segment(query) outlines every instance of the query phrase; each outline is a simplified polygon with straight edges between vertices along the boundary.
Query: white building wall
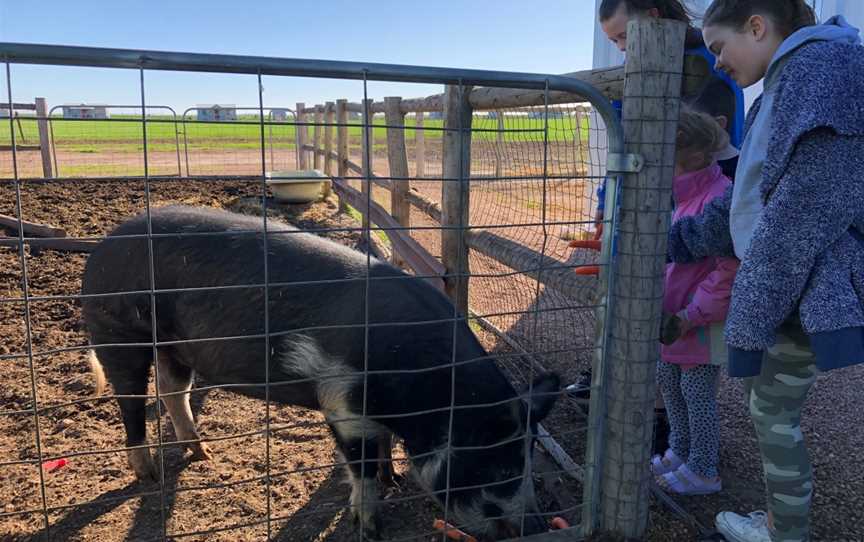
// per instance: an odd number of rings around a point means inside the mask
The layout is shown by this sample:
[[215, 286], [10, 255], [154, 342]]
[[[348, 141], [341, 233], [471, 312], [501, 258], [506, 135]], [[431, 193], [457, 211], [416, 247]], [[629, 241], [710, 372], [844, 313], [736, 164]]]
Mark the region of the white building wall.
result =
[[[819, 20], [823, 21], [837, 14], [842, 14], [850, 24], [864, 30], [864, 0], [808, 0], [813, 7]], [[607, 38], [600, 27], [599, 23], [595, 20], [594, 26], [593, 69], [601, 68], [623, 64], [624, 56]], [[591, 130], [589, 137], [591, 164], [589, 169], [590, 175], [601, 175], [605, 169], [605, 150], [599, 147], [605, 147], [605, 137], [604, 126], [601, 119], [595, 113], [591, 113], [590, 123], [592, 127], [597, 126], [600, 130]], [[686, 5], [697, 18], [694, 22], [700, 26], [699, 18], [710, 4], [712, 0], [685, 0]], [[760, 82], [744, 90], [745, 106], [748, 110], [752, 103], [762, 93], [762, 84]], [[598, 10], [602, 0], [595, 0], [595, 14]]]

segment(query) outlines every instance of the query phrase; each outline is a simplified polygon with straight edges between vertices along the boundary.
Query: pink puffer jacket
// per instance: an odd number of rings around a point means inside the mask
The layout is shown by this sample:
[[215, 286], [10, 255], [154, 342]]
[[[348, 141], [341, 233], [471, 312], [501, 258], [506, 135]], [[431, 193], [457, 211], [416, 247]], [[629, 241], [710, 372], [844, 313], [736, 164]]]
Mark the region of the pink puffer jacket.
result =
[[[710, 257], [697, 262], [684, 264], [672, 263], [667, 265], [663, 306], [665, 312], [675, 314], [686, 308], [688, 318], [693, 328], [672, 345], [661, 345], [661, 360], [679, 365], [686, 369], [699, 364], [716, 363], [725, 363], [725, 345], [723, 341], [722, 328], [729, 308], [732, 286], [739, 263], [736, 258], [724, 257]], [[673, 196], [675, 203], [673, 223], [681, 218], [700, 214], [705, 205], [722, 194], [731, 183], [716, 162], [705, 169], [677, 176], [673, 181]]]

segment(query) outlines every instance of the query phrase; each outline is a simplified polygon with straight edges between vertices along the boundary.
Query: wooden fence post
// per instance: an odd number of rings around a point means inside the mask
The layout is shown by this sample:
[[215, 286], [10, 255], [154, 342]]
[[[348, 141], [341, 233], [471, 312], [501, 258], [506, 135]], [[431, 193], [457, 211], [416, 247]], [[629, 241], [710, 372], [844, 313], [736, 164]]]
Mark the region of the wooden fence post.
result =
[[505, 126], [504, 122], [503, 111], [496, 111], [497, 123], [497, 135], [496, 139], [497, 143], [497, 148], [495, 154], [495, 171], [494, 175], [496, 179], [500, 179], [502, 175], [502, 158], [504, 150], [504, 130]]
[[319, 151], [322, 147], [321, 142], [321, 125], [323, 121], [323, 106], [316, 105], [314, 115], [313, 138], [313, 144], [314, 150], [312, 151], [313, 157], [313, 168], [317, 170], [321, 170], [321, 156]]
[[332, 158], [331, 154], [333, 151], [333, 129], [335, 110], [335, 106], [334, 102], [326, 102], [324, 112], [325, 117], [324, 134], [324, 173], [329, 177], [333, 175], [332, 168]]
[[305, 125], [306, 119], [306, 115], [304, 111], [305, 107], [305, 103], [299, 102], [296, 104], [295, 125], [295, 136], [296, 141], [298, 162], [297, 166], [299, 170], [306, 170], [308, 167], [307, 156], [307, 152], [304, 148], [308, 135], [307, 128]]
[[[373, 119], [374, 115], [372, 112], [373, 99], [367, 99], [363, 112], [363, 121], [364, 127], [361, 131], [361, 150], [362, 156], [361, 160], [364, 179], [361, 184], [361, 192], [366, 200], [368, 192], [372, 190], [372, 184], [371, 180], [374, 174], [374, 138]], [[369, 216], [369, 212], [362, 214], [363, 229], [370, 227]]]
[[444, 103], [444, 127], [442, 147], [442, 185], [441, 254], [447, 275], [445, 279], [445, 291], [463, 315], [468, 315], [469, 248], [465, 238], [466, 228], [469, 224], [471, 141], [472, 108], [469, 101], [471, 87], [448, 85], [445, 92]]
[[419, 179], [425, 176], [425, 142], [424, 119], [425, 113], [422, 111], [417, 111], [415, 118], [415, 170], [416, 172], [415, 177]]
[[[348, 158], [348, 120], [347, 99], [338, 99], [336, 103], [337, 141], [337, 175], [344, 179], [348, 172], [347, 164]], [[340, 199], [340, 207], [344, 205]]]
[[[388, 162], [391, 180], [391, 213], [401, 227], [410, 227], [410, 203], [407, 197], [410, 187], [406, 146], [405, 141], [405, 115], [401, 110], [401, 97], [385, 97], [384, 102], [387, 139]], [[393, 264], [404, 267], [404, 263], [394, 249], [393, 256]]]
[[666, 263], [666, 249], [671, 210], [671, 192], [682, 77], [685, 24], [665, 19], [637, 18], [628, 23], [622, 123], [627, 152], [641, 154], [645, 161], [641, 172], [624, 174], [620, 202], [616, 265], [612, 271], [613, 288], [609, 308], [612, 312], [607, 344], [605, 372], [605, 420], [598, 426], [604, 428], [603, 445], [598, 456], [585, 458], [602, 472], [599, 485], [599, 525], [602, 530], [617, 532], [627, 538], [641, 539], [647, 526], [651, 476], [648, 468], [653, 431], [656, 362], [659, 356], [659, 334]]
[[[53, 178], [51, 144], [52, 144], [49, 133], [49, 125], [47, 104], [45, 98], [35, 97], [35, 110], [36, 110], [42, 164], [44, 178]], [[14, 114], [10, 103], [10, 115]]]

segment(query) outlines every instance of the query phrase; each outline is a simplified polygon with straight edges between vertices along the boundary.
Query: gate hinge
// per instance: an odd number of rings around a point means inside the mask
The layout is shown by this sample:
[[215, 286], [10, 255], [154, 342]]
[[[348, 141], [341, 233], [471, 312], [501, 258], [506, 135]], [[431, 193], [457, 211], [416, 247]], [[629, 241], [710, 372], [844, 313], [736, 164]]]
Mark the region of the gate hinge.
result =
[[630, 153], [609, 153], [607, 156], [607, 173], [637, 173], [642, 170], [644, 163], [643, 155]]

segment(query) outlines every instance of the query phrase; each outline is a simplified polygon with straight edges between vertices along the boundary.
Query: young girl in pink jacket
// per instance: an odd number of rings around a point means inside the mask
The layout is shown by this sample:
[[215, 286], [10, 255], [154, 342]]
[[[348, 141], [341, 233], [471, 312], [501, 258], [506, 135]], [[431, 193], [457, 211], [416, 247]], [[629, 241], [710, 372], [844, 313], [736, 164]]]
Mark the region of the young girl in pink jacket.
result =
[[[726, 257], [710, 257], [694, 263], [670, 263], [667, 267], [663, 308], [665, 313], [673, 315], [672, 322], [678, 334], [661, 346], [661, 358], [657, 365], [657, 378], [667, 410], [671, 430], [668, 451], [652, 460], [651, 468], [661, 486], [673, 493], [688, 495], [713, 493], [722, 489], [717, 467], [718, 463], [719, 427], [717, 415], [716, 394], [720, 365], [727, 362], [723, 330], [731, 296], [732, 285], [738, 265], [738, 259]], [[684, 217], [700, 214], [704, 206], [724, 192], [731, 182], [722, 172], [714, 157], [729, 147], [728, 135], [711, 116], [682, 107], [677, 136], [675, 176], [673, 182], [674, 222]]]

